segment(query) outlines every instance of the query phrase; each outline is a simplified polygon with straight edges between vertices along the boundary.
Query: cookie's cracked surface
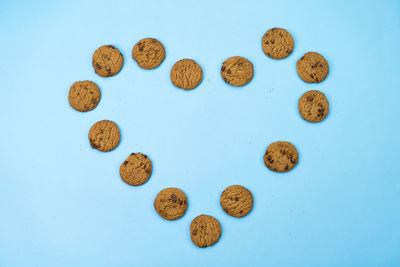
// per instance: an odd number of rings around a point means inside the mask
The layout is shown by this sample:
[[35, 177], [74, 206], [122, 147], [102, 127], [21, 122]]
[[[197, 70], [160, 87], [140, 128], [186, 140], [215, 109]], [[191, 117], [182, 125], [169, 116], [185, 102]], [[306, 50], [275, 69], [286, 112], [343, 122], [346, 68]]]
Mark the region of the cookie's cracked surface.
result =
[[158, 214], [162, 217], [167, 220], [175, 220], [181, 218], [185, 214], [188, 205], [188, 201], [186, 196], [183, 191], [177, 188], [166, 188], [159, 192], [154, 201], [154, 207]]
[[298, 162], [298, 154], [297, 149], [289, 142], [283, 141], [279, 141], [273, 143], [269, 145], [265, 153], [264, 158], [264, 162], [267, 167], [271, 170], [277, 172], [287, 172], [291, 170], [295, 167]]
[[114, 122], [107, 120], [103, 120], [96, 123], [90, 128], [88, 136], [90, 143], [91, 147], [100, 151], [105, 152], [110, 151], [114, 149], [118, 146], [120, 139], [120, 132], [118, 126]]
[[221, 235], [221, 226], [217, 219], [211, 216], [207, 215], [200, 215], [194, 219], [191, 223], [190, 228], [191, 239], [194, 244], [201, 248], [205, 248], [205, 247], [214, 245], [219, 239]]
[[120, 169], [120, 176], [124, 182], [130, 185], [136, 186], [141, 185], [148, 181], [152, 173], [152, 165], [151, 161], [147, 155], [140, 153], [131, 153], [129, 157], [121, 164]]
[[220, 199], [220, 204], [223, 210], [228, 214], [232, 216], [237, 218], [246, 216], [252, 209], [253, 205], [253, 197], [250, 191], [246, 188], [242, 186], [238, 185], [232, 185], [225, 189], [222, 193]]

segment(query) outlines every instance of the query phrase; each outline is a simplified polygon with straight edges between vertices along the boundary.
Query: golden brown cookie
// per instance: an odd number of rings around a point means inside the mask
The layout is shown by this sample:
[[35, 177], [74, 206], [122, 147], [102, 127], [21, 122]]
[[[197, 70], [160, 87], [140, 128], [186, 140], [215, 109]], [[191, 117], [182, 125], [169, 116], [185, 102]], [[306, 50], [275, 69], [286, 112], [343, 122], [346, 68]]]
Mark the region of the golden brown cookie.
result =
[[133, 59], [137, 62], [140, 67], [144, 69], [153, 69], [157, 67], [162, 63], [165, 58], [165, 51], [164, 47], [161, 42], [153, 38], [146, 38], [139, 41], [134, 47], [132, 51], [132, 55]]
[[267, 167], [271, 170], [277, 172], [287, 172], [294, 168], [298, 161], [298, 154], [297, 150], [291, 143], [283, 141], [279, 141], [273, 143], [269, 145], [265, 153], [264, 158], [264, 162]]
[[297, 71], [299, 75], [302, 80], [308, 83], [319, 83], [323, 81], [327, 76], [329, 72], [329, 65], [323, 56], [315, 52], [308, 52], [302, 57], [297, 61]]
[[303, 119], [314, 123], [322, 121], [328, 114], [329, 110], [329, 103], [325, 96], [322, 92], [316, 90], [312, 90], [303, 94], [299, 100], [298, 105], [299, 112]]
[[262, 48], [265, 54], [270, 57], [274, 59], [282, 59], [288, 57], [292, 53], [294, 45], [293, 39], [290, 33], [284, 29], [278, 28], [272, 28], [265, 33], [262, 39]]
[[221, 69], [221, 75], [225, 82], [237, 87], [245, 85], [251, 81], [253, 76], [253, 65], [250, 61], [245, 58], [237, 56], [229, 58], [223, 62]]
[[177, 188], [166, 188], [159, 192], [154, 201], [154, 207], [158, 214], [162, 217], [167, 220], [175, 220], [181, 218], [185, 213], [187, 209], [188, 201], [187, 203], [187, 198], [183, 191]]
[[79, 111], [84, 112], [92, 110], [97, 107], [101, 97], [101, 93], [99, 88], [94, 82], [90, 81], [78, 81], [74, 83], [70, 87], [68, 99], [70, 104], [75, 110]]
[[120, 176], [124, 182], [130, 185], [136, 186], [141, 185], [148, 181], [152, 173], [152, 164], [150, 160], [147, 155], [140, 153], [131, 153], [129, 157], [121, 164], [120, 169]]
[[253, 199], [252, 195], [250, 191], [244, 187], [239, 185], [232, 185], [227, 188], [222, 192], [220, 200], [220, 204], [223, 210], [228, 214], [234, 217], [240, 218], [245, 216], [252, 210], [253, 204]]
[[216, 243], [219, 239], [221, 235], [221, 226], [219, 222], [214, 217], [206, 215], [201, 215], [192, 220], [190, 227], [191, 239], [194, 244], [201, 248], [204, 248], [208, 246], [211, 246]]
[[94, 69], [97, 74], [103, 77], [108, 77], [116, 75], [121, 69], [123, 65], [124, 60], [123, 56], [118, 49], [111, 45], [104, 45], [99, 48], [94, 52], [92, 60], [92, 64]]
[[173, 84], [178, 87], [182, 89], [188, 90], [196, 88], [202, 81], [203, 73], [201, 68], [194, 60], [190, 59], [182, 59], [174, 64], [171, 70], [170, 74], [170, 78]]
[[117, 147], [119, 143], [120, 139], [120, 132], [118, 126], [114, 122], [107, 120], [103, 120], [98, 122], [97, 122], [91, 127], [88, 135], [91, 147], [100, 151], [105, 152], [110, 151]]

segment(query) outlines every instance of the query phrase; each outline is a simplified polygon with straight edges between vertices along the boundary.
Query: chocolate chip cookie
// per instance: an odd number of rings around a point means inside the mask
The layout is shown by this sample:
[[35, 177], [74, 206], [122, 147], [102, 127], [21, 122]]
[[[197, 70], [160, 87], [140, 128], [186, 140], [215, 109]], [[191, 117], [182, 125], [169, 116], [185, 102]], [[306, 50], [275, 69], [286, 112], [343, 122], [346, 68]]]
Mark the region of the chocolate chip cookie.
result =
[[298, 154], [297, 150], [291, 143], [283, 141], [279, 141], [269, 145], [265, 153], [264, 158], [264, 162], [267, 167], [271, 170], [277, 172], [287, 172], [294, 168], [298, 161]]
[[78, 111], [85, 112], [92, 110], [97, 107], [101, 97], [101, 93], [99, 88], [94, 82], [90, 81], [78, 81], [74, 83], [70, 87], [68, 99], [70, 104], [74, 109]]
[[171, 70], [170, 74], [170, 78], [173, 84], [177, 87], [182, 89], [189, 90], [196, 88], [201, 82], [203, 77], [203, 73], [201, 68], [194, 60], [190, 59], [182, 59], [174, 64]]
[[141, 185], [148, 181], [152, 173], [152, 164], [150, 160], [147, 155], [140, 153], [131, 153], [129, 157], [121, 164], [119, 172], [120, 172], [120, 176], [124, 182], [130, 185], [136, 186]]
[[329, 65], [323, 56], [315, 52], [308, 52], [297, 61], [297, 70], [298, 74], [302, 80], [308, 83], [319, 83], [323, 81], [327, 76], [329, 72]]
[[154, 201], [154, 207], [158, 214], [162, 217], [167, 220], [175, 220], [181, 218], [185, 213], [187, 209], [188, 201], [187, 203], [187, 198], [183, 191], [177, 188], [166, 188], [159, 192]]
[[288, 57], [292, 53], [294, 45], [293, 39], [290, 33], [284, 29], [278, 28], [272, 28], [265, 33], [262, 39], [262, 48], [264, 53], [269, 57], [276, 59], [282, 59]]
[[132, 56], [139, 66], [144, 69], [153, 69], [157, 67], [162, 63], [165, 58], [165, 51], [164, 47], [161, 42], [153, 38], [146, 38], [139, 41], [134, 47], [132, 51]]
[[100, 151], [105, 152], [110, 151], [114, 149], [118, 146], [120, 139], [120, 132], [118, 126], [114, 122], [107, 120], [103, 120], [98, 122], [97, 122], [91, 127], [88, 135], [91, 147]]
[[229, 58], [223, 62], [221, 69], [221, 75], [224, 81], [232, 85], [237, 87], [244, 86], [252, 80], [253, 74], [253, 65], [250, 61], [245, 58], [238, 56], [233, 57]]
[[244, 187], [239, 185], [232, 185], [227, 188], [222, 192], [220, 200], [220, 204], [223, 210], [228, 214], [234, 217], [240, 218], [245, 216], [252, 210], [253, 204], [253, 199], [252, 195], [250, 191]]
[[108, 77], [116, 75], [121, 69], [123, 65], [124, 60], [123, 56], [118, 49], [111, 45], [104, 45], [99, 48], [94, 52], [92, 60], [92, 64], [94, 69], [97, 74], [103, 77]]
[[299, 112], [303, 119], [314, 123], [322, 121], [328, 114], [329, 110], [329, 103], [325, 96], [322, 92], [316, 90], [312, 90], [303, 94], [299, 100], [298, 105]]
[[194, 244], [201, 248], [204, 248], [208, 246], [211, 246], [216, 243], [219, 239], [221, 235], [221, 226], [219, 222], [214, 217], [206, 215], [200, 215], [194, 219], [191, 223], [190, 227], [191, 239]]

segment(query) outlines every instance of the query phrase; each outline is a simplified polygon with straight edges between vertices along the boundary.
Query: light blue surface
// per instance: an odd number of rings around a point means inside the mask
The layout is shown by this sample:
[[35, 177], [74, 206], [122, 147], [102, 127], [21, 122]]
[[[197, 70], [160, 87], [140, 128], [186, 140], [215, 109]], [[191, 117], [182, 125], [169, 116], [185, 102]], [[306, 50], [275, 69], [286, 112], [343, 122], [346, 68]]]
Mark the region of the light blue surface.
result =
[[[399, 175], [400, 21], [400, 1], [368, 1], [358, 4], [353, 1], [268, 1], [153, 1], [95, 1], [35, 2], [1, 0], [0, 4], [1, 98], [0, 113], [1, 136], [0, 185], [0, 266], [310, 266], [400, 266], [400, 179]], [[288, 174], [276, 174], [265, 168], [262, 157], [268, 144], [278, 140], [288, 140], [295, 144], [301, 154], [298, 166]], [[160, 190], [170, 186], [180, 187], [189, 197], [189, 207], [185, 217], [173, 222], [164, 221], [153, 209], [153, 199]], [[254, 209], [246, 218], [238, 219], [227, 216], [219, 206], [219, 195], [230, 184], [242, 184], [251, 190], [255, 199]], [[144, 186], [131, 187], [122, 182], [118, 172], [120, 164], [130, 153], [140, 151], [148, 154], [153, 162], [153, 176]], [[203, 213], [213, 215], [222, 223], [223, 235], [215, 246], [205, 249], [196, 248], [190, 240], [189, 225], [193, 218]], [[87, 79], [95, 81], [101, 88], [102, 98], [98, 107], [89, 113], [78, 113], [69, 106], [67, 98], [69, 87], [74, 81]], [[149, 71], [141, 70], [131, 58], [132, 46], [143, 37], [156, 37], [166, 46], [167, 57], [159, 68]], [[279, 61], [268, 59], [261, 50], [261, 37], [266, 30], [276, 26], [288, 29], [295, 39], [294, 53], [286, 59]], [[121, 143], [113, 152], [103, 153], [90, 149], [87, 134], [92, 124], [101, 119], [111, 119], [119, 125], [122, 135]], [[329, 115], [321, 124], [310, 124], [301, 119], [297, 110], [297, 101], [304, 92], [315, 88], [326, 93], [331, 107]], [[168, 78], [173, 63], [182, 58], [193, 58], [203, 67], [204, 79], [199, 88], [188, 92], [175, 88]], [[253, 62], [256, 74], [250, 84], [241, 88], [230, 87], [220, 78], [220, 66], [225, 59], [236, 55], [244, 56]], [[117, 76], [104, 79], [95, 74], [91, 65], [91, 55], [102, 44], [113, 44], [121, 50], [125, 58], [123, 69]], [[296, 72], [296, 61], [307, 51], [317, 51], [324, 55], [330, 64], [330, 74], [324, 82], [310, 85], [301, 81]]]

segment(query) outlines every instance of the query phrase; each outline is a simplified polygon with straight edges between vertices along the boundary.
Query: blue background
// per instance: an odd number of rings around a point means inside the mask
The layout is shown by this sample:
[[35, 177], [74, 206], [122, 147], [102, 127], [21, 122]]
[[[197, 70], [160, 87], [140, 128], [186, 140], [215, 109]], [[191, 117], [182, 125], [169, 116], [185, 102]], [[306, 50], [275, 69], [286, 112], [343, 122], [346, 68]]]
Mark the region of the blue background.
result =
[[[400, 1], [368, 1], [358, 4], [353, 1], [211, 1], [67, 1], [4, 1], [0, 3], [0, 89], [1, 158], [0, 163], [0, 266], [371, 266], [400, 266], [400, 179], [397, 168], [399, 164], [400, 30]], [[288, 140], [298, 148], [300, 159], [296, 169], [286, 174], [274, 174], [263, 165], [263, 154], [268, 144], [278, 140]], [[190, 199], [186, 216], [170, 223], [158, 216], [153, 207], [153, 199], [160, 190], [172, 186], [180, 187]], [[246, 218], [236, 219], [225, 214], [219, 206], [219, 196], [223, 189], [233, 183], [249, 187], [255, 198], [254, 209]], [[153, 162], [153, 176], [141, 187], [127, 186], [119, 177], [119, 166], [130, 152], [148, 153]], [[221, 223], [223, 231], [220, 241], [211, 248], [199, 249], [190, 241], [189, 224], [193, 218], [203, 213], [215, 216]], [[98, 107], [89, 113], [80, 113], [70, 107], [67, 99], [69, 87], [74, 81], [94, 80], [101, 87], [102, 98]], [[92, 124], [101, 119], [111, 119], [119, 125], [122, 135], [120, 146], [112, 152], [102, 153], [90, 148], [87, 135]], [[261, 47], [261, 38], [265, 31], [276, 26], [288, 29], [295, 39], [294, 53], [286, 59], [277, 61], [264, 56]], [[297, 76], [295, 64], [298, 58], [308, 51], [319, 51], [330, 63], [330, 76], [321, 84], [306, 84]], [[194, 58], [203, 68], [204, 80], [193, 92], [176, 89], [169, 80], [169, 72], [174, 62], [183, 58]], [[297, 101], [304, 92], [311, 89], [323, 90], [330, 102], [330, 114], [321, 124], [310, 124], [298, 115]], [[159, 68], [151, 71], [140, 69], [130, 56], [135, 43], [145, 37], [155, 37], [165, 45], [167, 56]], [[244, 56], [253, 62], [256, 74], [250, 84], [241, 88], [230, 87], [220, 78], [220, 66], [225, 59], [236, 55]], [[92, 69], [91, 58], [95, 49], [104, 44], [114, 44], [126, 57], [122, 72], [111, 78], [100, 78]]]

